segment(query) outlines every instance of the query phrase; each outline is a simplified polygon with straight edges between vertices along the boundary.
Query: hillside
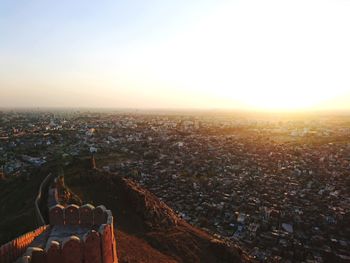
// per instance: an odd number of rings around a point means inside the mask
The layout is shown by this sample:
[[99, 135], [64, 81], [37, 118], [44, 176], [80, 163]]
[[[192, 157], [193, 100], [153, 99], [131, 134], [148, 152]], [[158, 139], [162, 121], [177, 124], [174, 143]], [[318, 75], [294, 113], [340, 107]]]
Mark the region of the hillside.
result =
[[32, 230], [37, 227], [37, 224], [34, 209], [34, 200], [38, 193], [39, 186], [42, 181], [48, 174], [48, 167], [43, 167], [41, 171], [33, 171], [28, 179], [23, 176], [6, 180], [0, 181], [0, 245], [5, 244], [5, 243], [22, 234]]
[[177, 216], [168, 206], [148, 191], [142, 188], [131, 180], [103, 172], [87, 170], [85, 162], [79, 161], [66, 168], [65, 175], [66, 183], [72, 191], [76, 194], [85, 202], [89, 202], [95, 205], [103, 204], [112, 210], [115, 220], [115, 226], [118, 257], [121, 262], [193, 262], [248, 262], [249, 260], [240, 248], [230, 245], [191, 225]]

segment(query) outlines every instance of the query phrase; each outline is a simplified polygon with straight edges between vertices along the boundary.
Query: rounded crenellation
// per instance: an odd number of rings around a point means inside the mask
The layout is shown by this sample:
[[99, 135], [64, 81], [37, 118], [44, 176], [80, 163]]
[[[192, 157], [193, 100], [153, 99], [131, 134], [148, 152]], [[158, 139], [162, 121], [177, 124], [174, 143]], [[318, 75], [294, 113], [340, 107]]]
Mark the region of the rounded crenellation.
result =
[[14, 262], [16, 258], [21, 257], [17, 262], [43, 263], [75, 262], [94, 263], [117, 263], [116, 242], [114, 234], [113, 217], [112, 213], [103, 206], [95, 207], [89, 204], [81, 206], [71, 205], [65, 207], [58, 205], [51, 207], [49, 211], [50, 229], [55, 229], [56, 226], [60, 228], [67, 226], [72, 227], [82, 227], [87, 232], [83, 235], [74, 235], [68, 236], [63, 240], [59, 240], [49, 239], [44, 247], [31, 246], [32, 242], [47, 229], [49, 229], [49, 226], [43, 226], [16, 239], [4, 245], [0, 249], [0, 253], [1, 263], [10, 263]]
[[111, 211], [107, 209], [102, 205], [95, 207], [90, 204], [87, 204], [82, 206], [72, 205], [65, 207], [61, 205], [55, 205], [49, 209], [49, 221], [50, 225], [78, 225], [88, 227], [105, 224], [113, 224], [113, 217]]
[[34, 247], [28, 247], [20, 262], [42, 263], [71, 262], [77, 263], [81, 262], [88, 263], [117, 263], [118, 261], [115, 248], [115, 241], [114, 234], [112, 231], [112, 225], [104, 224], [99, 227], [99, 231], [91, 230], [84, 235], [83, 238], [73, 235], [60, 242], [56, 241], [52, 241], [48, 243], [45, 249]]
[[45, 251], [47, 259], [47, 262], [56, 263], [64, 262], [63, 261], [60, 245], [59, 242], [55, 241], [50, 241], [46, 246]]
[[49, 213], [50, 223], [51, 227], [79, 226], [90, 229], [82, 236], [74, 235], [68, 236], [62, 240], [49, 240], [45, 248], [32, 247], [28, 247], [22, 259], [22, 262], [41, 263], [71, 262], [98, 263], [118, 263], [116, 251], [116, 242], [114, 234], [113, 221], [113, 217], [111, 211], [102, 206], [95, 207], [89, 204], [81, 206], [71, 205], [64, 207], [60, 205], [56, 205], [50, 208]]
[[95, 207], [90, 204], [85, 204], [79, 208], [80, 218], [80, 223], [82, 226], [91, 227], [93, 224], [94, 226], [94, 219], [93, 214]]

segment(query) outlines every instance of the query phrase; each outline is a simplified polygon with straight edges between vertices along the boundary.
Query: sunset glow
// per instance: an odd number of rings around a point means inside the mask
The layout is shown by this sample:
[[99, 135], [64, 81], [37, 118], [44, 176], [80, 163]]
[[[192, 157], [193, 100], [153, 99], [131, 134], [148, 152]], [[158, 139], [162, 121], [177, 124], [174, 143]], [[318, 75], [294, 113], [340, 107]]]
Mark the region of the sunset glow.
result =
[[36, 107], [54, 106], [63, 107], [169, 108], [210, 108], [270, 110], [350, 109], [350, 15], [350, 2], [342, 0], [328, 1], [324, 0], [268, 1], [249, 0], [243, 1], [159, 1], [147, 4], [141, 1], [128, 4], [117, 1], [107, 1], [103, 4], [83, 1], [62, 1], [54, 2], [38, 1], [19, 5], [12, 1], [2, 1], [0, 5], [1, 32], [0, 51], [0, 106], [9, 107], [23, 106]]

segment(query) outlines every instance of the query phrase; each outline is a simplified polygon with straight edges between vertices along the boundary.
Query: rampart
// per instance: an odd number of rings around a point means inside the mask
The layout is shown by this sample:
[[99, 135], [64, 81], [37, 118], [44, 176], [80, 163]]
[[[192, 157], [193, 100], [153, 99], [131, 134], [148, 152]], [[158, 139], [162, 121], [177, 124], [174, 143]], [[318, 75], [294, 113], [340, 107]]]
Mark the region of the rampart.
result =
[[[36, 219], [39, 228], [31, 232], [25, 234], [0, 247], [0, 263], [26, 262], [37, 263], [68, 263], [72, 262], [77, 263], [117, 263], [116, 243], [114, 234], [113, 217], [111, 211], [102, 206], [95, 207], [89, 204], [81, 206], [73, 205], [69, 205], [65, 207], [59, 204], [58, 192], [57, 187], [58, 183], [58, 179], [49, 174], [40, 185], [38, 193], [34, 203]], [[47, 225], [40, 209], [43, 205], [50, 207], [48, 215], [49, 221], [49, 225]], [[53, 181], [51, 187], [48, 185]]]
[[47, 188], [50, 182], [53, 178], [53, 175], [50, 173], [42, 182], [40, 185], [37, 196], [34, 203], [34, 209], [38, 228], [35, 230], [22, 235], [19, 237], [5, 244], [0, 247], [0, 263], [12, 263], [25, 252], [29, 245], [39, 236], [48, 229], [49, 226], [46, 224], [42, 214], [40, 210], [40, 203], [43, 202], [43, 195]]
[[34, 243], [26, 249], [26, 251], [18, 262], [45, 263], [49, 263], [61, 262], [68, 263], [72, 262], [77, 263], [81, 262], [88, 263], [117, 263], [116, 244], [114, 234], [112, 213], [103, 206], [94, 207], [88, 204], [80, 207], [75, 205], [70, 205], [66, 207], [59, 205], [52, 207], [49, 212], [50, 225], [50, 229], [44, 242], [40, 242]]
[[38, 227], [45, 225], [46, 225], [44, 218], [41, 211], [40, 210], [40, 204], [43, 203], [43, 197], [47, 191], [48, 187], [54, 176], [50, 173], [42, 182], [40, 185], [38, 192], [38, 194], [35, 200], [34, 207], [35, 205], [35, 212], [37, 224]]
[[0, 247], [0, 263], [11, 263], [13, 262], [24, 253], [29, 245], [40, 235], [49, 227], [47, 226], [42, 226], [35, 230], [27, 233], [7, 243]]
[[[26, 262], [37, 263], [51, 263], [59, 262], [66, 263], [73, 262], [77, 263], [82, 262], [87, 263], [91, 262], [102, 263], [117, 263], [116, 244], [114, 234], [113, 217], [111, 211], [102, 206], [95, 207], [89, 204], [81, 206], [71, 205], [65, 207], [58, 204], [57, 190], [54, 186], [48, 189], [47, 204], [56, 204], [49, 209], [49, 225], [44, 225], [33, 231], [25, 234], [0, 247], [0, 263]], [[42, 193], [46, 187], [47, 189], [48, 181], [52, 179], [50, 174], [41, 184], [38, 196], [35, 202], [36, 215], [38, 224], [45, 223], [39, 207], [39, 202], [42, 202]]]

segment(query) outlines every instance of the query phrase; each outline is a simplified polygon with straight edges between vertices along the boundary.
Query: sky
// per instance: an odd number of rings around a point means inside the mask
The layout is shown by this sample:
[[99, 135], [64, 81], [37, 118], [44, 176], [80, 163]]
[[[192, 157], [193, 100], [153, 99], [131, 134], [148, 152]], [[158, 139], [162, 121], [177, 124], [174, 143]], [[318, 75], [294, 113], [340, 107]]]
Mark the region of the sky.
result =
[[283, 111], [287, 110], [350, 110], [350, 0], [212, 0], [160, 0], [100, 1], [0, 0], [0, 107], [82, 107], [135, 108], [238, 109]]

